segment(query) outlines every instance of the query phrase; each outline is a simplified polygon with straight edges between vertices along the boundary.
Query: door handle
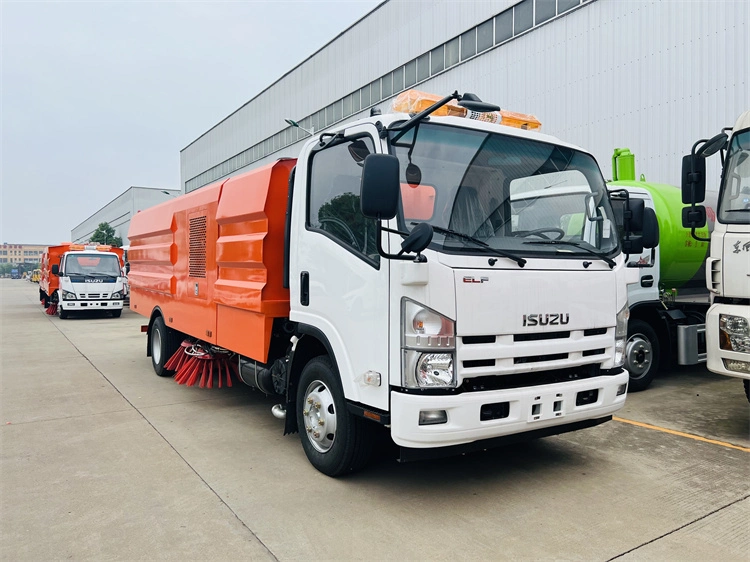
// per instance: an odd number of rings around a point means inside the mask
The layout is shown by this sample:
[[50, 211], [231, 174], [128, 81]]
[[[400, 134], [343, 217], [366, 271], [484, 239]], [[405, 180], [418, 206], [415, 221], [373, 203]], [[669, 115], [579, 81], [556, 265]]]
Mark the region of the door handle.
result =
[[301, 305], [305, 306], [309, 306], [309, 272], [303, 271], [300, 276], [300, 301]]
[[640, 282], [641, 286], [646, 288], [651, 287], [653, 286], [654, 280], [653, 276], [651, 275], [647, 275], [642, 277]]

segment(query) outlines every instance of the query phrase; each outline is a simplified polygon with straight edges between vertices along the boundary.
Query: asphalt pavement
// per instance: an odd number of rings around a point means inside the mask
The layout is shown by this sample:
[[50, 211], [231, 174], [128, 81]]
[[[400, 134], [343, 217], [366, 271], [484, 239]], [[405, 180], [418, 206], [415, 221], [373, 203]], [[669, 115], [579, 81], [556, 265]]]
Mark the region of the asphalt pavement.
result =
[[524, 560], [661, 561], [750, 560], [750, 410], [740, 380], [711, 374], [703, 366], [674, 369], [661, 375], [648, 391], [630, 395], [615, 420], [593, 428], [498, 449], [440, 460], [400, 464], [385, 450], [365, 471], [337, 480], [321, 475], [307, 461], [297, 435], [283, 436], [283, 422], [270, 415], [274, 401], [241, 385], [220, 389], [189, 388], [156, 376], [145, 353], [144, 318], [126, 308], [121, 318], [75, 317], [64, 320], [46, 315], [39, 304], [37, 284], [2, 278], [0, 285], [0, 553], [1, 560]]

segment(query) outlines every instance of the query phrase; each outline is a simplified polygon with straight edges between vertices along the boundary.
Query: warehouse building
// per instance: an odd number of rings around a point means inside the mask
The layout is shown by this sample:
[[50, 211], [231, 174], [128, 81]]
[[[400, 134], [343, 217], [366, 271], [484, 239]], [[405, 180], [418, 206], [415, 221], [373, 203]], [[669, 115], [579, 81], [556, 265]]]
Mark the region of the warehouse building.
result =
[[107, 222], [115, 231], [115, 235], [121, 238], [124, 245], [128, 244], [127, 237], [130, 221], [133, 215], [140, 211], [179, 195], [181, 191], [161, 188], [132, 186], [124, 192], [71, 230], [71, 241], [77, 243], [88, 242], [100, 223]]
[[[181, 151], [181, 187], [185, 193], [282, 157], [296, 156], [307, 133], [284, 122], [288, 118], [315, 133], [368, 115], [372, 107], [388, 111], [390, 100], [401, 91], [413, 88], [441, 95], [470, 92], [507, 110], [533, 114], [543, 123], [542, 130], [593, 152], [606, 178], [611, 176], [610, 158], [615, 147], [629, 147], [636, 156], [637, 173], [653, 181], [680, 185], [681, 158], [697, 139], [711, 136], [732, 123], [748, 103], [750, 2], [703, 0], [684, 2], [653, 0], [493, 0], [478, 2], [387, 0]], [[710, 160], [708, 189], [716, 189], [719, 177], [718, 159]]]

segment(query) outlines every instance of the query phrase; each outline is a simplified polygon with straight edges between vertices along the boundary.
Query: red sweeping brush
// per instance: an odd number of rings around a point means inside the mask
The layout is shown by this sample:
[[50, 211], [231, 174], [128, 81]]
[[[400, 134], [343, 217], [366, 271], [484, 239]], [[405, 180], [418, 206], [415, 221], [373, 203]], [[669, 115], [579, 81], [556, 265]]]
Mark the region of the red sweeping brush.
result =
[[232, 387], [232, 373], [236, 374], [236, 367], [231, 360], [232, 352], [214, 347], [206, 348], [199, 344], [185, 340], [177, 351], [165, 365], [166, 369], [175, 371], [174, 379], [179, 384], [183, 384], [187, 386], [193, 386], [197, 383], [201, 388], [212, 388], [214, 383], [214, 376], [216, 376], [219, 389], [224, 383], [227, 387]]
[[48, 308], [45, 309], [46, 314], [52, 316], [56, 315], [58, 306], [57, 303], [51, 303]]

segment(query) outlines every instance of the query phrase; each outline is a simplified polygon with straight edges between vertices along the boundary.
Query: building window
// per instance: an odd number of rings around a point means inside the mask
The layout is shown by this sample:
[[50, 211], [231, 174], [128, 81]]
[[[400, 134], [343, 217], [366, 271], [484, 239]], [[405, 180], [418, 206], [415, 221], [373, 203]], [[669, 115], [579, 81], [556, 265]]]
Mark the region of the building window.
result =
[[558, 0], [558, 4], [557, 13], [561, 14], [579, 5], [580, 4], [579, 0]]
[[446, 68], [453, 66], [459, 62], [459, 37], [457, 37], [452, 40], [446, 43], [445, 48], [445, 58]]
[[475, 28], [461, 35], [461, 61], [465, 60], [475, 55], [477, 51], [477, 29]]
[[430, 52], [431, 65], [430, 68], [432, 75], [436, 74], [441, 71], [445, 68], [444, 45], [441, 45]]
[[370, 87], [369, 85], [360, 89], [361, 101], [361, 108], [359, 109], [364, 109], [370, 105]]
[[373, 81], [370, 85], [370, 105], [377, 103], [381, 100], [380, 79]]
[[427, 79], [430, 75], [430, 71], [429, 67], [430, 63], [430, 55], [428, 52], [417, 58], [417, 81], [420, 82]]
[[489, 20], [477, 26], [477, 52], [480, 53], [492, 47], [493, 43], [493, 20]]
[[394, 70], [392, 74], [393, 78], [393, 94], [398, 93], [404, 89], [404, 67], [399, 67], [398, 69]]
[[533, 24], [533, 4], [532, 0], [523, 0], [523, 1], [515, 5], [513, 9], [514, 13], [514, 34], [517, 35], [531, 28]]
[[393, 82], [392, 73], [388, 73], [381, 78], [382, 92], [382, 98], [385, 99], [391, 96], [393, 92]]
[[417, 60], [415, 59], [406, 64], [404, 68], [404, 87], [408, 88], [416, 84], [417, 80]]
[[535, 15], [535, 26], [556, 16], [556, 0], [536, 0]]
[[495, 17], [495, 43], [498, 44], [510, 39], [513, 35], [513, 7]]

